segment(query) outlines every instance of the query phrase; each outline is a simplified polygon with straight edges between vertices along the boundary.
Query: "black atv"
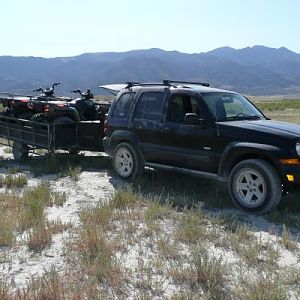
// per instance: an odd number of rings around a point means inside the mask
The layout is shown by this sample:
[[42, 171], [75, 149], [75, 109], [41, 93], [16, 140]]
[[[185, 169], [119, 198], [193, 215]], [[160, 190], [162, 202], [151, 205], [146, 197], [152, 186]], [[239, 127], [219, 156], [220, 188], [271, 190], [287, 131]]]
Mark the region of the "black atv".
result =
[[[68, 140], [76, 141], [73, 147], [62, 147], [63, 150], [69, 151], [69, 153], [74, 154], [78, 153], [79, 149], [83, 150], [84, 149], [99, 148], [99, 141], [94, 137], [103, 135], [104, 121], [105, 115], [108, 111], [110, 106], [110, 102], [96, 102], [90, 89], [83, 93], [79, 90], [76, 90], [71, 93], [78, 93], [81, 97], [73, 99], [70, 101], [58, 101], [58, 99], [49, 100], [45, 102], [42, 110], [33, 116], [31, 120], [36, 122], [49, 124], [55, 137], [55, 142], [61, 145], [65, 143], [68, 144]], [[42, 133], [39, 124], [36, 124], [36, 132]]]
[[44, 122], [63, 123], [67, 123], [83, 121], [90, 121], [103, 120], [105, 115], [108, 111], [111, 103], [105, 102], [96, 102], [94, 98], [93, 93], [89, 90], [83, 93], [78, 89], [70, 92], [80, 94], [81, 97], [66, 101], [57, 98], [49, 100], [41, 105], [39, 110], [37, 114], [33, 117], [35, 121]]
[[5, 116], [18, 118], [25, 119], [30, 119], [33, 114], [34, 114], [31, 109], [29, 104], [31, 100], [32, 96], [22, 95], [18, 95], [10, 93], [0, 93], [0, 103], [2, 106], [1, 111], [2, 109], [1, 114]]

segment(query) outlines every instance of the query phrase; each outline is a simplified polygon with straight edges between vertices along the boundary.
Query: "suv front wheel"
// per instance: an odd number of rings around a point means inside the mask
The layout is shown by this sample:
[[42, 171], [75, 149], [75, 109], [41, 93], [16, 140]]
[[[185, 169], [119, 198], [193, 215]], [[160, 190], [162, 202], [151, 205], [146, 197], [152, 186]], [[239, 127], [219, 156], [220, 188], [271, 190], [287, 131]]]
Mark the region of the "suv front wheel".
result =
[[238, 208], [250, 213], [258, 214], [262, 214], [267, 212], [278, 205], [282, 198], [282, 184], [278, 173], [271, 164], [263, 160], [257, 159], [248, 159], [250, 160], [245, 160], [237, 164], [232, 170], [229, 179], [229, 191], [232, 199]]
[[142, 175], [144, 169], [144, 165], [137, 152], [129, 143], [124, 142], [117, 145], [114, 150], [112, 155], [113, 165], [115, 171], [118, 176], [124, 179], [129, 180], [134, 180]]

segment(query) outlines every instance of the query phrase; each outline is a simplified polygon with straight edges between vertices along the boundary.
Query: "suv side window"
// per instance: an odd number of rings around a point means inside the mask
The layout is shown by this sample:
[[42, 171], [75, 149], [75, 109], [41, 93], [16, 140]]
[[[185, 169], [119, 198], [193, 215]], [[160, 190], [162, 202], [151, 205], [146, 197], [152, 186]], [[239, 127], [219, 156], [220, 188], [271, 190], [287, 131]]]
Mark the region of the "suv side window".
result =
[[135, 95], [135, 93], [125, 93], [121, 95], [121, 96], [118, 100], [115, 106], [113, 111], [112, 116], [116, 118], [127, 119], [129, 115], [129, 112], [132, 101]]
[[201, 116], [201, 112], [198, 103], [198, 101], [194, 98], [190, 96], [186, 95], [175, 95], [171, 100], [170, 104], [168, 117], [168, 121], [182, 123], [184, 123], [184, 118], [187, 113], [194, 113], [199, 115], [199, 117]]
[[139, 119], [158, 121], [161, 119], [163, 106], [164, 102], [165, 94], [164, 92], [146, 92], [141, 95], [135, 108], [134, 117], [134, 118]]

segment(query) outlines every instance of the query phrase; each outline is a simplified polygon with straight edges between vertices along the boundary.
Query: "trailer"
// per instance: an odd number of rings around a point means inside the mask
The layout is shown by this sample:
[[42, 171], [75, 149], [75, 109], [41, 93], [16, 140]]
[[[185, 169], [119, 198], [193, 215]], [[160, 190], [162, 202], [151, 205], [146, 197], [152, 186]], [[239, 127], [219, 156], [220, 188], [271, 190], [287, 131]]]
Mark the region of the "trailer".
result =
[[68, 151], [72, 154], [78, 151], [95, 151], [100, 152], [104, 151], [102, 141], [104, 133], [103, 134], [104, 120], [91, 121], [87, 121], [52, 123], [44, 123], [18, 118], [0, 115], [0, 144], [12, 147], [12, 152], [15, 159], [23, 159], [27, 157], [30, 152], [35, 152], [36, 149], [44, 149], [48, 151], [48, 153], [54, 154], [56, 150], [64, 150]]

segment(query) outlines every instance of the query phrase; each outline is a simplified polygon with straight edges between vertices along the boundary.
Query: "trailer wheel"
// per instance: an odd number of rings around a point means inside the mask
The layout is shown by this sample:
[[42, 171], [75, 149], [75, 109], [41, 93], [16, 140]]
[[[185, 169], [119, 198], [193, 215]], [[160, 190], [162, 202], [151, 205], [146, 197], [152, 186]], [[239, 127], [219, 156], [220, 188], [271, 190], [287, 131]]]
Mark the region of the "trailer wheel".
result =
[[28, 146], [25, 144], [17, 141], [13, 143], [12, 150], [13, 155], [15, 160], [20, 160], [28, 158], [29, 152]]

